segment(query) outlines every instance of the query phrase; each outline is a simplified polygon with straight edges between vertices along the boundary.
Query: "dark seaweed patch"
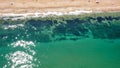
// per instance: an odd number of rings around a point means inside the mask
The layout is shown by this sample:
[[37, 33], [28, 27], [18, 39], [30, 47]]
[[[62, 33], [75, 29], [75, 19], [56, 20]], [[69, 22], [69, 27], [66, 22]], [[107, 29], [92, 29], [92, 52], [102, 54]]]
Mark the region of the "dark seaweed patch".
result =
[[[89, 31], [91, 31], [93, 38], [99, 39], [97, 38], [106, 39], [119, 39], [120, 37], [120, 16], [111, 16], [107, 15], [109, 16], [99, 16], [95, 17], [91, 16], [83, 18], [76, 17], [70, 18], [59, 18], [51, 19], [53, 18], [43, 19], [30, 19], [24, 22], [24, 27], [18, 27], [14, 29], [6, 29], [6, 30], [1, 27], [4, 25], [11, 25], [11, 23], [14, 24], [22, 23], [23, 21], [14, 21], [14, 23], [11, 22], [13, 21], [0, 21], [3, 23], [0, 23], [0, 38], [3, 40], [4, 37], [7, 36], [9, 37], [4, 39], [4, 40], [11, 41], [18, 40], [23, 39], [27, 40], [32, 39], [33, 41], [44, 42], [58, 41], [63, 40], [73, 40], [75, 41], [84, 38], [89, 38]], [[16, 38], [17, 36], [17, 39]]]

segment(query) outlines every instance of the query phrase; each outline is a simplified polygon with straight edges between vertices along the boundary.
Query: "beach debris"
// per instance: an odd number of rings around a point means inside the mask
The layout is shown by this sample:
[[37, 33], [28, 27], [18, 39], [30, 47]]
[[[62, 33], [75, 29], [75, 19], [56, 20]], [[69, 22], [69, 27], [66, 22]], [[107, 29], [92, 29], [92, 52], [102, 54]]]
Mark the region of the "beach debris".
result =
[[14, 5], [14, 2], [10, 2], [10, 5]]
[[101, 2], [98, 0], [96, 0], [96, 4], [99, 4]]
[[90, 2], [90, 0], [87, 1]]

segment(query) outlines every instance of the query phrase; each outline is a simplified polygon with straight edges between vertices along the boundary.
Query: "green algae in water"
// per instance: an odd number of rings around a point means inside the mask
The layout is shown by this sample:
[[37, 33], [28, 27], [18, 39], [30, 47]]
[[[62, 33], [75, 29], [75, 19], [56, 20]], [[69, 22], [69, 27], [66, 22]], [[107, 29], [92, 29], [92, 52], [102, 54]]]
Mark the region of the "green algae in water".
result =
[[102, 14], [97, 14], [78, 16], [73, 16], [55, 17], [41, 18], [22, 20], [13, 21], [9, 20], [2, 20], [1, 18], [0, 29], [0, 68], [120, 68], [120, 40], [120, 17], [119, 13], [109, 13], [104, 15], [104, 13]]

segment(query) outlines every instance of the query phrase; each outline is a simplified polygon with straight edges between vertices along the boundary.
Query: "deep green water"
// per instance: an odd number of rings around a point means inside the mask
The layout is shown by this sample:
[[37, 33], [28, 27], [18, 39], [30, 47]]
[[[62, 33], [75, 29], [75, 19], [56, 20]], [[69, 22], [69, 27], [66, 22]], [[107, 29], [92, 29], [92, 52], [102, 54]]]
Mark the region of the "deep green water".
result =
[[67, 19], [62, 18], [62, 19], [38, 20], [31, 19], [24, 21], [7, 21], [5, 20], [0, 22], [0, 68], [120, 68], [120, 16], [114, 16], [116, 17], [111, 16], [107, 15], [109, 16], [102, 17], [98, 16], [99, 17], [86, 17], [85, 19], [77, 18]]

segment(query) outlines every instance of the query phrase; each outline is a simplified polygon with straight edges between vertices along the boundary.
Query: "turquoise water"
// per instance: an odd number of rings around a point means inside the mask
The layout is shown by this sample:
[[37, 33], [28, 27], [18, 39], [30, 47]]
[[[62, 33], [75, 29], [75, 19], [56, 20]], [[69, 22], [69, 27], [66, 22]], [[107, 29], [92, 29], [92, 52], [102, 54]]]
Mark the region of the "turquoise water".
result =
[[113, 17], [113, 18], [109, 16], [110, 17], [102, 18], [100, 17], [96, 18], [92, 18], [90, 17], [84, 20], [75, 18], [76, 19], [64, 20], [61, 21], [51, 20], [44, 21], [40, 20], [30, 20], [23, 22], [25, 23], [16, 21], [16, 23], [12, 23], [6, 22], [0, 24], [0, 68], [120, 68], [120, 17]]

